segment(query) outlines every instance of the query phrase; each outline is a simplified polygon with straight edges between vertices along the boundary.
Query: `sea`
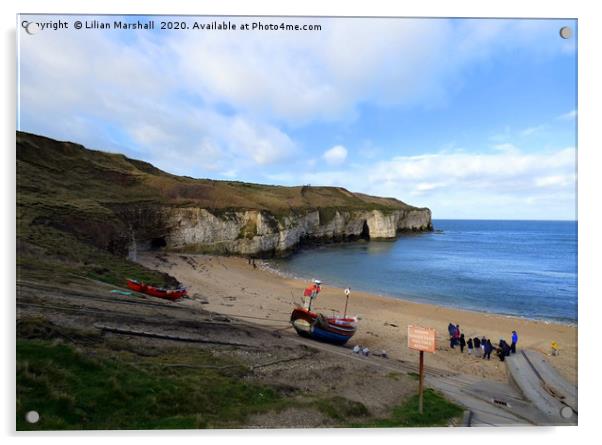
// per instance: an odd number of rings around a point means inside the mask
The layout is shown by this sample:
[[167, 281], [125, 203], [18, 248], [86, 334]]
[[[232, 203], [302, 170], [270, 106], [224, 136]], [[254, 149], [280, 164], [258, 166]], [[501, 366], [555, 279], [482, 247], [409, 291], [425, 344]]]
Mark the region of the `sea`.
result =
[[403, 234], [395, 240], [379, 241], [362, 241], [304, 248], [288, 258], [269, 260], [267, 266], [286, 276], [305, 279], [321, 279], [324, 286], [344, 287], [402, 299], [463, 309], [573, 324], [577, 324], [577, 221], [450, 220], [433, 220], [435, 232]]

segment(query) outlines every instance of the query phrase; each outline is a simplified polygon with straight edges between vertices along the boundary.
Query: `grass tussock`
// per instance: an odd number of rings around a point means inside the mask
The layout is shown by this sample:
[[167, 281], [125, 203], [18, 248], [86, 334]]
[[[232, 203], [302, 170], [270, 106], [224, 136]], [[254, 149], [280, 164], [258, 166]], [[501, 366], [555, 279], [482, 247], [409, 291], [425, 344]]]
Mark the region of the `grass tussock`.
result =
[[418, 394], [414, 395], [393, 409], [390, 417], [353, 425], [355, 427], [425, 427], [446, 426], [458, 418], [463, 414], [463, 409], [448, 400], [439, 393], [431, 389], [425, 389], [424, 394], [423, 415], [418, 412]]

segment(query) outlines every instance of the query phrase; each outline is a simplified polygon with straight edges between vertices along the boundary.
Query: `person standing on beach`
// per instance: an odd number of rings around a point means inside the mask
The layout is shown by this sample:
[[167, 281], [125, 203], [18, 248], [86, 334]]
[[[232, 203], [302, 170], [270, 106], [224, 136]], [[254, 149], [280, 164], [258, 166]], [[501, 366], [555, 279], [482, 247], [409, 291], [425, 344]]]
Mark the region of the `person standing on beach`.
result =
[[484, 357], [486, 346], [487, 339], [486, 339], [484, 335], [481, 339], [481, 347], [482, 353], [483, 359]]
[[467, 346], [468, 354], [471, 355], [473, 350], [473, 339], [471, 338], [469, 338], [467, 342]]
[[484, 343], [484, 350], [483, 359], [487, 358], [487, 360], [490, 360], [490, 356], [493, 349], [493, 346], [490, 340], [488, 338], [486, 341], [482, 342], [482, 346]]
[[459, 344], [461, 335], [461, 332], [458, 324], [456, 324], [453, 337], [453, 341], [454, 345]]
[[505, 357], [509, 357], [511, 352], [511, 347], [508, 343], [504, 341], [503, 348], [504, 355]]
[[500, 360], [501, 361], [503, 362], [505, 359], [504, 348], [503, 344], [504, 345], [503, 341], [501, 341], [496, 350], [496, 354]]
[[481, 342], [477, 335], [473, 340], [474, 344], [475, 352], [475, 356], [479, 356], [482, 355], [481, 352]]
[[321, 289], [321, 280], [313, 280], [313, 283], [307, 287], [304, 291], [304, 308], [310, 310], [311, 308], [311, 302], [316, 299]]
[[514, 329], [512, 332], [512, 342], [510, 348], [512, 353], [516, 353], [516, 345], [518, 341], [518, 335], [516, 331]]
[[466, 342], [464, 334], [462, 333], [460, 336], [459, 340], [460, 348], [461, 353], [463, 353], [464, 347], [466, 346]]
[[457, 330], [455, 326], [451, 323], [450, 323], [448, 327], [448, 329], [450, 336], [450, 348], [454, 349], [456, 342], [456, 332]]

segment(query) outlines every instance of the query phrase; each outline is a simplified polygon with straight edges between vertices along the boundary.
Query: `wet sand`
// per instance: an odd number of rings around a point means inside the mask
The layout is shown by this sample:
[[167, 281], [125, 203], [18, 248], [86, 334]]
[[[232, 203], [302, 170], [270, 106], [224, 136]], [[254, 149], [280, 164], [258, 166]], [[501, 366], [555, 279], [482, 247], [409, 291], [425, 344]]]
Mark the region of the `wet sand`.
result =
[[[407, 325], [412, 324], [435, 328], [437, 332], [437, 351], [433, 354], [427, 354], [426, 363], [433, 367], [470, 374], [500, 381], [507, 381], [505, 364], [493, 355], [490, 361], [468, 355], [467, 350], [460, 354], [459, 346], [450, 350], [447, 332], [448, 322], [458, 324], [466, 337], [485, 336], [496, 343], [502, 338], [509, 342], [512, 330], [517, 330], [519, 337], [518, 348], [528, 348], [542, 352], [562, 375], [574, 384], [577, 380], [577, 326], [469, 311], [407, 301], [354, 290], [350, 296], [348, 314], [361, 316], [358, 331], [348, 345], [360, 344], [374, 351], [385, 350], [390, 357], [406, 360], [417, 360], [417, 352], [407, 349]], [[139, 262], [151, 268], [162, 270], [174, 276], [189, 288], [189, 294], [205, 309], [233, 316], [238, 316], [257, 323], [285, 329], [294, 303], [302, 304], [302, 292], [310, 282], [287, 278], [263, 268], [259, 261], [255, 269], [244, 258], [201, 255], [157, 254], [146, 253], [139, 257]], [[345, 300], [343, 289], [331, 287], [326, 282], [312, 308], [327, 315], [344, 312]], [[552, 340], [560, 346], [559, 356], [550, 356]]]

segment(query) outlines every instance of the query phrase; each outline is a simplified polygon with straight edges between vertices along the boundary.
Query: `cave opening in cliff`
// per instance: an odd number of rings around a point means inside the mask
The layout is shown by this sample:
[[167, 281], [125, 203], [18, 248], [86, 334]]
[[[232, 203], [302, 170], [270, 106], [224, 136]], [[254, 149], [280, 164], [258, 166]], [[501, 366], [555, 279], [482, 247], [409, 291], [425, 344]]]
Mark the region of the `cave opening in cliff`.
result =
[[166, 247], [167, 243], [166, 242], [165, 237], [157, 237], [150, 240], [150, 246], [151, 250], [158, 250], [164, 247]]
[[364, 220], [363, 225], [362, 231], [360, 235], [360, 239], [369, 240], [370, 238], [370, 234], [369, 227], [366, 220]]

